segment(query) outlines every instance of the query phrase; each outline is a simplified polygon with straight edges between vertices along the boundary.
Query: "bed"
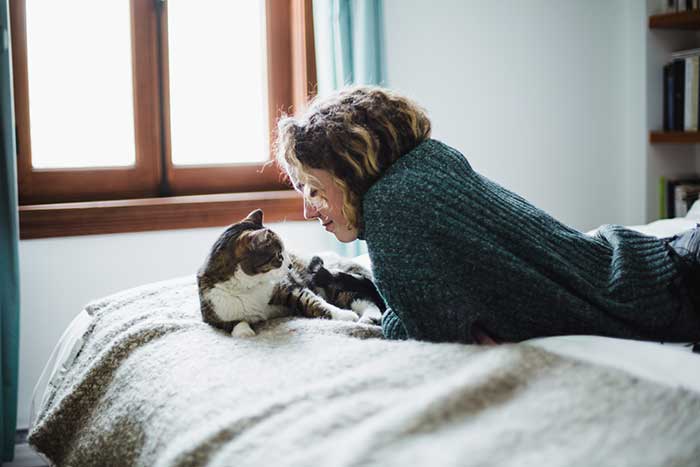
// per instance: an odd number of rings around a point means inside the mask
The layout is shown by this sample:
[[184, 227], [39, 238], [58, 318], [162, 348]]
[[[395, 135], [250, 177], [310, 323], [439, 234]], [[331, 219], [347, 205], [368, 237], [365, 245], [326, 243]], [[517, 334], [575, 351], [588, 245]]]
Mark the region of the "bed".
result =
[[[35, 386], [28, 443], [51, 465], [96, 466], [358, 466], [612, 465], [621, 466], [698, 465], [700, 457], [700, 357], [689, 344], [667, 344], [585, 336], [561, 336], [493, 347], [382, 340], [379, 327], [366, 324], [284, 317], [257, 327], [257, 337], [236, 339], [201, 322], [194, 275], [146, 285], [91, 302], [68, 326]], [[666, 236], [693, 226], [700, 216], [695, 208], [686, 217], [635, 227], [645, 233]]]

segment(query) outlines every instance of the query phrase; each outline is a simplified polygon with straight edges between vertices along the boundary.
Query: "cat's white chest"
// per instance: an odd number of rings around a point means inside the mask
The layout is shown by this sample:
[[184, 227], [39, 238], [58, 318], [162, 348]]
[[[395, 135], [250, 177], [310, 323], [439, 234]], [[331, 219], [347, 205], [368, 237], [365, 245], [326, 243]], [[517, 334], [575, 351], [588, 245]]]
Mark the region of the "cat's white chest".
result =
[[281, 276], [280, 271], [276, 270], [267, 273], [254, 276], [248, 276], [240, 270], [227, 281], [219, 283], [205, 294], [217, 316], [223, 321], [245, 321], [253, 323], [284, 315], [284, 310], [280, 307], [269, 304], [273, 291]]

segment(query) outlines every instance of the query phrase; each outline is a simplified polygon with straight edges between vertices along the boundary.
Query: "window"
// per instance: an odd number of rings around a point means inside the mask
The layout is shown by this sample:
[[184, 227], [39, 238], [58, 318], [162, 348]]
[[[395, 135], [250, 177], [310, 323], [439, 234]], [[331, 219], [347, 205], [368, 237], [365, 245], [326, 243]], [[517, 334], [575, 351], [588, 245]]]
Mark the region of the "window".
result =
[[[12, 39], [20, 205], [20, 232], [23, 238], [42, 236], [219, 225], [231, 222], [245, 210], [263, 206], [268, 221], [300, 216], [300, 200], [293, 194], [276, 192], [288, 189], [276, 167], [270, 163], [274, 124], [280, 112], [302, 108], [315, 84], [311, 0], [198, 0], [140, 0], [100, 2], [89, 0], [11, 0]], [[209, 198], [189, 195], [219, 194]]]

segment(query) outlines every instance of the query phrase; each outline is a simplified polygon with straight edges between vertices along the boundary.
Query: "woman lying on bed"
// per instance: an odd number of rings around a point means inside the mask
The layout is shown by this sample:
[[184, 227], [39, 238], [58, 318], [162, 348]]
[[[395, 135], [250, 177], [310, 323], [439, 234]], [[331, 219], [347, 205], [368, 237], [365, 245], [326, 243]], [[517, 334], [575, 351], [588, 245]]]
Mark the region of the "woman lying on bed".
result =
[[660, 240], [614, 225], [602, 226], [593, 237], [569, 228], [517, 195], [475, 172], [462, 154], [444, 143], [430, 138], [431, 124], [424, 112], [410, 100], [383, 88], [355, 86], [314, 102], [302, 117], [281, 119], [278, 126], [278, 161], [304, 197], [304, 217], [315, 218], [341, 241], [366, 240], [376, 282], [388, 306], [381, 323], [386, 338], [475, 343], [513, 342], [536, 337], [569, 334], [586, 334], [663, 341], [696, 341], [700, 339], [700, 229], [696, 228], [672, 239]]

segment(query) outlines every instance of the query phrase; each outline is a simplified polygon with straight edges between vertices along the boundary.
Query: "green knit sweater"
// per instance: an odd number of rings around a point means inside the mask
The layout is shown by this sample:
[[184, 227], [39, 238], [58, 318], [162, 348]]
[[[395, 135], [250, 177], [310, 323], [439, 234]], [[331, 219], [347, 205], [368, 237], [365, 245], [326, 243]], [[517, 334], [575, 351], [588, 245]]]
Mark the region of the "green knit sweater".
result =
[[505, 341], [518, 341], [534, 337], [569, 334], [590, 334], [642, 339], [689, 341], [700, 338], [700, 325], [696, 314], [687, 312], [685, 303], [674, 290], [679, 273], [663, 242], [616, 225], [603, 226], [594, 237], [587, 235], [564, 225], [518, 196], [475, 172], [462, 154], [441, 142], [427, 140], [396, 161], [368, 191], [363, 200], [364, 229], [359, 236], [366, 240], [377, 285], [389, 308], [381, 321], [385, 337], [395, 339], [411, 338], [434, 341], [473, 342], [472, 327], [475, 323], [493, 337]]

